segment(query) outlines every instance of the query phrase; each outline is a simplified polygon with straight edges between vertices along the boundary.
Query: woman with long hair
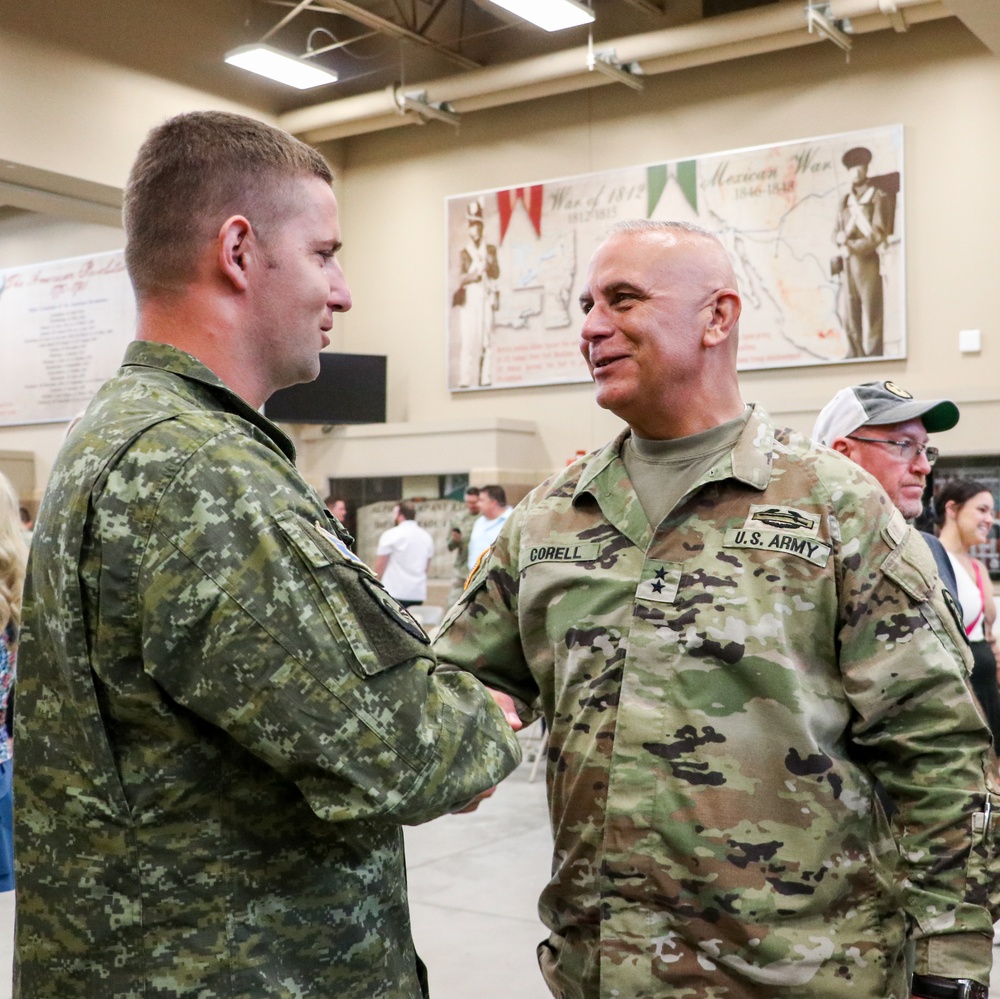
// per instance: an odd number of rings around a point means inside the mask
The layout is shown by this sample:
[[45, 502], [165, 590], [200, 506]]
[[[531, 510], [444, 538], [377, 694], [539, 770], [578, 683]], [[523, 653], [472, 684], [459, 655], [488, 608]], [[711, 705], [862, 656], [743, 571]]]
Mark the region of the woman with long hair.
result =
[[12, 721], [8, 716], [15, 676], [16, 643], [21, 616], [21, 601], [28, 549], [22, 533], [17, 495], [8, 479], [0, 472], [0, 892], [14, 890], [13, 864]]
[[944, 483], [935, 500], [939, 537], [955, 569], [963, 620], [974, 658], [971, 685], [982, 707], [996, 746], [1000, 747], [1000, 689], [998, 681], [995, 641], [992, 630], [997, 613], [986, 567], [971, 555], [971, 547], [986, 543], [994, 520], [994, 498], [988, 487], [978, 481], [955, 479]]

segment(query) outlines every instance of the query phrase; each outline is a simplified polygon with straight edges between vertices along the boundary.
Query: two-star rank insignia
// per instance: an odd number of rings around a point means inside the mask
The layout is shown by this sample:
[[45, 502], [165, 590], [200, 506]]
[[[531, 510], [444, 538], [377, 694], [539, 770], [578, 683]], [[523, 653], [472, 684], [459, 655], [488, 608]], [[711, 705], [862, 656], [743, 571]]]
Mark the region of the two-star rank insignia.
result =
[[676, 598], [679, 588], [681, 573], [681, 564], [656, 560], [648, 560], [643, 570], [642, 578], [636, 590], [636, 599], [663, 603], [672, 603]]

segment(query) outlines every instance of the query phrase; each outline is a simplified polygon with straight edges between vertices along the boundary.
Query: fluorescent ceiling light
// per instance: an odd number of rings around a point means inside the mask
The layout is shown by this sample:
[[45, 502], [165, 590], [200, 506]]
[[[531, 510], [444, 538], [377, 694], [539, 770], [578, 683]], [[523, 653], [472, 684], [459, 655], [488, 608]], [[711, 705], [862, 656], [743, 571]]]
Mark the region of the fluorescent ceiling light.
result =
[[594, 12], [575, 0], [492, 0], [495, 4], [524, 19], [548, 31], [554, 31], [589, 23], [594, 21]]
[[224, 62], [301, 90], [335, 82], [339, 79], [336, 73], [280, 51], [264, 44], [256, 44], [242, 46], [227, 53]]

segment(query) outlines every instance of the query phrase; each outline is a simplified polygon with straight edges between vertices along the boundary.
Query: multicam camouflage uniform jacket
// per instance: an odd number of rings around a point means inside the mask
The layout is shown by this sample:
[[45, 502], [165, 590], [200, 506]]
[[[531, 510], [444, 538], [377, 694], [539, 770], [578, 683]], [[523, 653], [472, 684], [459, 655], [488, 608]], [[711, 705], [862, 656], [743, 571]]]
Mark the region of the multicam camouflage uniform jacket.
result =
[[464, 588], [464, 584], [469, 575], [468, 558], [468, 546], [472, 527], [479, 515], [463, 507], [451, 522], [451, 530], [456, 530], [461, 534], [461, 539], [456, 541], [449, 536], [447, 543], [448, 550], [455, 550], [455, 556], [453, 580], [448, 599], [449, 605], [458, 600]]
[[[546, 775], [555, 843], [552, 877], [539, 906], [551, 936], [540, 948], [541, 968], [555, 996], [591, 999], [778, 999], [899, 999], [908, 995], [900, 955], [908, 932], [916, 939], [918, 971], [989, 981], [992, 936], [987, 868], [997, 833], [985, 803], [989, 738], [966, 685], [969, 660], [957, 625], [942, 597], [930, 553], [859, 466], [773, 425], [758, 407], [734, 449], [711, 469], [654, 532], [636, 498], [619, 455], [625, 436], [572, 465], [523, 499], [435, 640], [439, 660], [471, 671], [524, 704], [524, 719], [543, 712], [551, 726]], [[877, 776], [898, 804], [898, 849], [871, 789]]]
[[130, 344], [122, 370], [101, 390], [56, 463], [36, 529], [27, 593], [18, 712], [17, 824], [18, 890], [15, 995], [28, 999], [118, 999], [316, 997], [327, 999], [414, 999], [422, 994], [409, 926], [400, 823], [420, 823], [459, 806], [509, 773], [519, 756], [516, 740], [486, 692], [469, 676], [436, 673], [426, 637], [347, 549], [338, 527], [294, 468], [291, 442], [193, 358], [164, 344]]

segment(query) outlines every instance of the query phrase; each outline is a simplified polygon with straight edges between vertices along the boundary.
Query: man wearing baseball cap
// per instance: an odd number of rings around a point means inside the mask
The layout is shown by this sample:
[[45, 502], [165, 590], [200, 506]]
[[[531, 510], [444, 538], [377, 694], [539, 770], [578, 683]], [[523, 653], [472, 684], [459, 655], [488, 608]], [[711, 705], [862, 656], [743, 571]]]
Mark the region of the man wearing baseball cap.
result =
[[[950, 399], [919, 400], [891, 381], [877, 381], [849, 387], [838, 392], [819, 414], [812, 433], [813, 439], [845, 455], [875, 477], [904, 517], [911, 520], [922, 512], [922, 500], [927, 477], [939, 454], [937, 447], [928, 445], [929, 434], [953, 429], [959, 419], [959, 409]], [[957, 590], [953, 568], [940, 542], [932, 535], [923, 533], [934, 554], [942, 580], [953, 596]]]

